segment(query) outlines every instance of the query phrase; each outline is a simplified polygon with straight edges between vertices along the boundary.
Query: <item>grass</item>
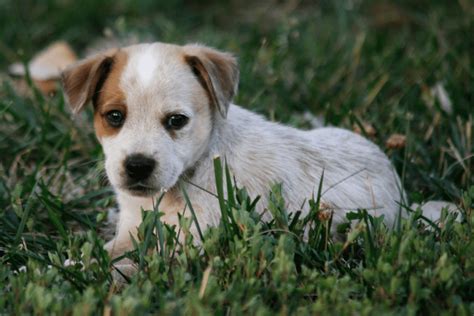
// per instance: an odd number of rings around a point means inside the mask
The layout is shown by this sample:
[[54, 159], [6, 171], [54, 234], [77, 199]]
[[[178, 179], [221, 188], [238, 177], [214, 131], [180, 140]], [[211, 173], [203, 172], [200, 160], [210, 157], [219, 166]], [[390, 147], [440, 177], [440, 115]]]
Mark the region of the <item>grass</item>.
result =
[[[349, 128], [373, 126], [377, 133], [366, 133], [385, 150], [399, 171], [412, 202], [434, 199], [450, 200], [461, 206], [460, 223], [446, 213], [440, 228], [433, 228], [415, 211], [394, 230], [385, 228], [380, 218], [372, 218], [363, 210], [351, 214], [347, 220], [355, 223], [345, 242], [329, 239], [329, 220], [323, 213], [316, 198], [308, 201], [312, 210], [309, 216], [288, 215], [278, 184], [272, 189], [269, 209], [275, 218], [267, 224], [253, 211], [258, 199], [243, 188], [235, 188], [222, 162], [214, 161], [222, 216], [221, 226], [203, 231], [203, 246], [193, 246], [189, 231], [193, 218], [182, 218], [179, 233], [187, 235], [186, 242], [177, 248], [176, 231], [160, 221], [161, 210], [145, 212], [135, 252], [128, 254], [142, 269], [122, 288], [112, 281], [110, 260], [103, 249], [106, 210], [115, 206], [113, 195], [104, 178], [101, 151], [92, 131], [90, 111], [73, 119], [60, 94], [51, 98], [35, 92], [26, 96], [18, 93], [12, 80], [1, 75], [0, 100], [0, 314], [185, 314], [293, 314], [474, 314], [474, 230], [473, 139], [474, 69], [473, 50], [474, 6], [468, 1], [350, 1], [229, 3], [174, 1], [159, 5], [152, 1], [0, 1], [0, 69], [17, 60], [27, 60], [50, 41], [66, 39], [80, 52], [107, 33], [118, 39], [157, 40], [181, 43], [199, 41], [238, 54], [241, 68], [241, 83], [236, 102], [273, 119], [307, 129], [310, 124], [303, 114], [305, 110], [324, 117], [325, 123]], [[447, 113], [429, 91], [438, 83], [443, 85], [452, 102], [452, 111]], [[394, 132], [407, 135], [407, 145], [401, 149], [386, 148], [385, 142]], [[70, 267], [62, 266], [67, 258], [84, 262]], [[303, 224], [312, 226], [307, 240], [303, 239]]]

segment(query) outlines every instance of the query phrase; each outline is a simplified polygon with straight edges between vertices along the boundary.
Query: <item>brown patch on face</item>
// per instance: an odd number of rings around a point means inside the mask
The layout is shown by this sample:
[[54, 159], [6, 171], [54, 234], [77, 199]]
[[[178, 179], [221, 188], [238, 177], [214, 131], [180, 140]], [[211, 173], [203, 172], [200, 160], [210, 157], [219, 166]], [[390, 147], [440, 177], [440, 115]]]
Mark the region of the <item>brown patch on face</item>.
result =
[[127, 63], [128, 57], [126, 53], [122, 51], [118, 51], [112, 58], [112, 61], [108, 70], [107, 73], [104, 73], [98, 82], [96, 88], [93, 98], [94, 110], [94, 125], [97, 136], [99, 140], [104, 137], [109, 137], [115, 135], [120, 131], [120, 127], [114, 127], [109, 124], [106, 119], [106, 114], [113, 110], [121, 111], [126, 120], [127, 112], [126, 100], [125, 95], [120, 86], [120, 78]]

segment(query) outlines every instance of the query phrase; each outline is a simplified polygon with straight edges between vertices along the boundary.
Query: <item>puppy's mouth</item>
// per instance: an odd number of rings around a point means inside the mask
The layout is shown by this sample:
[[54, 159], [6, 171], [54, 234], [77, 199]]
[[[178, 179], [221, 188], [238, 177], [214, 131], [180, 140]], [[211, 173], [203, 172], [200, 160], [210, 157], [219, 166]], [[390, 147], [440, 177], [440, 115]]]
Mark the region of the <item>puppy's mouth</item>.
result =
[[159, 189], [155, 187], [139, 182], [136, 183], [125, 185], [125, 189], [135, 196], [146, 197], [154, 195], [159, 191]]

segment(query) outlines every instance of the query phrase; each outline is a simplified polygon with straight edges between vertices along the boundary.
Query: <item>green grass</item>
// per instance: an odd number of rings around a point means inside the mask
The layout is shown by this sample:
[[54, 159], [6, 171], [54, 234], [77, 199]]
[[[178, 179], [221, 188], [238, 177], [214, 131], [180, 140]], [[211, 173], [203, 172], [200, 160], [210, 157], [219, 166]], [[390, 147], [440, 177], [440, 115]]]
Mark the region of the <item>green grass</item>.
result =
[[[330, 241], [327, 221], [320, 213], [317, 197], [309, 201], [312, 212], [305, 218], [287, 214], [278, 185], [272, 189], [269, 208], [275, 219], [267, 224], [253, 211], [257, 197], [243, 188], [236, 189], [221, 162], [216, 160], [216, 182], [227, 189], [229, 196], [219, 195], [223, 219], [220, 226], [203, 232], [203, 246], [193, 246], [189, 233], [185, 243], [178, 248], [175, 230], [160, 222], [160, 211], [145, 212], [136, 251], [128, 254], [142, 269], [121, 288], [112, 281], [110, 260], [102, 248], [104, 242], [105, 210], [116, 204], [104, 176], [101, 150], [94, 137], [90, 111], [73, 119], [61, 95], [50, 98], [37, 93], [26, 96], [17, 93], [10, 78], [0, 75], [0, 314], [140, 314], [144, 313], [243, 314], [301, 314], [399, 314], [474, 314], [474, 177], [473, 173], [474, 45], [474, 5], [469, 1], [348, 1], [291, 2], [263, 1], [258, 5], [236, 1], [225, 5], [210, 0], [195, 4], [176, 0], [160, 6], [153, 1], [0, 1], [0, 66], [3, 71], [13, 61], [26, 60], [53, 40], [66, 39], [81, 53], [106, 32], [119, 39], [158, 40], [178, 43], [201, 42], [236, 53], [241, 65], [241, 82], [236, 102], [273, 119], [306, 129], [310, 123], [302, 115], [306, 110], [324, 117], [326, 123], [351, 129], [356, 125], [372, 124], [377, 133], [371, 138], [385, 150], [400, 173], [412, 203], [433, 199], [451, 200], [461, 206], [460, 222], [445, 214], [441, 228], [434, 229], [415, 212], [395, 230], [386, 229], [379, 218], [372, 218], [362, 210], [349, 215], [355, 224], [346, 241]], [[452, 100], [453, 113], [446, 113], [428, 91], [441, 82]], [[387, 149], [384, 142], [393, 133], [407, 134], [407, 146], [402, 149]], [[66, 258], [81, 260], [84, 266], [62, 267]], [[194, 221], [183, 217], [179, 233], [186, 233]], [[305, 222], [312, 227], [307, 240], [302, 239]], [[26, 264], [27, 272], [18, 272]]]

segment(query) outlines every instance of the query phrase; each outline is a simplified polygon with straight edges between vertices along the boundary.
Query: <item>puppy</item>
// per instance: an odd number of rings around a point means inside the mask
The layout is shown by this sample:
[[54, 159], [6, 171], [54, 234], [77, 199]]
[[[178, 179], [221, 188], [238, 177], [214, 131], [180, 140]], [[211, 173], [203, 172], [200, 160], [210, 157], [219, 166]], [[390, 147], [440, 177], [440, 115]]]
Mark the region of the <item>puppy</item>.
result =
[[386, 155], [373, 143], [357, 134], [338, 128], [324, 128], [308, 131], [304, 131], [265, 120], [263, 117], [231, 103], [238, 85], [239, 71], [236, 59], [230, 54], [200, 45], [179, 46], [161, 43], [137, 45], [106, 52], [87, 59], [65, 70], [63, 74], [63, 82], [66, 99], [76, 114], [91, 100], [94, 110], [94, 124], [97, 137], [104, 149], [106, 173], [117, 195], [120, 211], [115, 237], [105, 246], [111, 256], [116, 257], [133, 248], [130, 236], [135, 236], [141, 220], [141, 209], [150, 210], [161, 192], [166, 192], [158, 208], [166, 214], [162, 219], [169, 224], [178, 225], [178, 214], [183, 212], [186, 203], [178, 186], [182, 185], [188, 194], [201, 228], [219, 224], [220, 214], [218, 200], [208, 192], [216, 192], [212, 159], [218, 155], [224, 159], [240, 187], [246, 187], [253, 196], [261, 195], [262, 200], [258, 205], [258, 211], [263, 212], [266, 206], [269, 189], [273, 183], [281, 183], [284, 197], [290, 212], [302, 209], [303, 215], [309, 211], [306, 200], [316, 193], [323, 174], [321, 203], [333, 213], [333, 225], [339, 225], [345, 218], [346, 212], [366, 208], [372, 215], [383, 215], [387, 226], [392, 225], [405, 201], [399, 178]]

